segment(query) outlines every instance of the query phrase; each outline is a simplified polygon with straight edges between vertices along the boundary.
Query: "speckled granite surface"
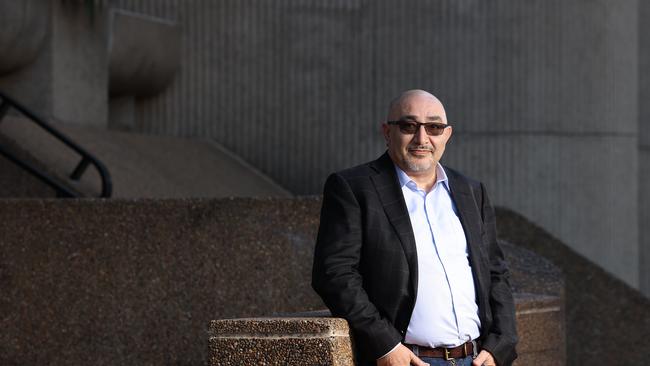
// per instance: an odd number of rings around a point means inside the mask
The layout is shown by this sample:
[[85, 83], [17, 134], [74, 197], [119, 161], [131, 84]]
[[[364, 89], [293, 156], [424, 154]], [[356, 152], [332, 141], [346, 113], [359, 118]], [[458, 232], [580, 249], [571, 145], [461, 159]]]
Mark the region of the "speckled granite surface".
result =
[[310, 287], [311, 257], [320, 201], [308, 198], [297, 201], [254, 199], [139, 201], [0, 201], [0, 361], [0, 365], [205, 365], [207, 353], [207, 328], [210, 320], [229, 317], [262, 316], [280, 312], [297, 311], [324, 307]]
[[[353, 361], [350, 346], [349, 329], [345, 320], [332, 317], [328, 310], [297, 313], [283, 318], [256, 318], [219, 320], [211, 322], [210, 331], [210, 366], [235, 365], [255, 365], [259, 364], [280, 365], [352, 365]], [[515, 297], [517, 313], [517, 323], [520, 340], [518, 347], [519, 357], [515, 362], [514, 366], [536, 365], [540, 366], [565, 365], [564, 317], [561, 298], [557, 296], [522, 293], [517, 293]]]
[[501, 238], [518, 244], [543, 256], [560, 268], [565, 275], [565, 292], [567, 335], [567, 365], [645, 365], [650, 352], [650, 300], [637, 291], [611, 276], [599, 267], [582, 257], [540, 228], [514, 212], [504, 209], [497, 209], [498, 232]]
[[237, 319], [212, 321], [210, 328], [210, 365], [215, 366], [248, 365], [257, 365], [300, 366], [304, 365], [341, 366], [353, 366], [352, 348], [347, 323], [344, 319], [330, 318], [261, 318], [257, 319]]
[[[208, 358], [208, 323], [214, 319], [261, 316], [324, 308], [310, 287], [311, 259], [318, 221], [320, 200], [310, 197], [295, 199], [127, 200], [0, 200], [0, 292], [0, 365], [137, 365], [154, 364], [177, 365], [205, 365]], [[513, 285], [521, 292], [542, 292], [553, 295], [561, 286], [552, 267], [505, 243], [507, 256], [512, 261]]]

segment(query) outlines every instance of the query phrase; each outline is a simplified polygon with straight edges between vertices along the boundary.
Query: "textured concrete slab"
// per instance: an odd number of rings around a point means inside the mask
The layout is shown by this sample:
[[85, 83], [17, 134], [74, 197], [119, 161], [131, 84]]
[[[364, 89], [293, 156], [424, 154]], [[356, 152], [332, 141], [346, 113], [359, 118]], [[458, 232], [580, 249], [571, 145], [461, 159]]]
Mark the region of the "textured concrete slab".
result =
[[212, 321], [210, 328], [210, 365], [251, 365], [255, 364], [296, 366], [309, 365], [338, 366], [353, 366], [352, 345], [346, 320], [335, 318], [271, 318], [259, 319], [237, 319]]

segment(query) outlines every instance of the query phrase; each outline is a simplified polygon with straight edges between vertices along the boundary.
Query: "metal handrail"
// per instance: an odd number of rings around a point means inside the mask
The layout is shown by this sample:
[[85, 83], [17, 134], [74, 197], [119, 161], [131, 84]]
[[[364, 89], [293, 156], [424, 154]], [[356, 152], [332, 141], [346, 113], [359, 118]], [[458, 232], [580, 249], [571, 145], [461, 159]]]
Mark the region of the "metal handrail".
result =
[[[81, 159], [69, 177], [71, 180], [78, 181], [85, 172], [89, 165], [93, 165], [101, 177], [102, 186], [100, 197], [110, 198], [112, 192], [112, 184], [110, 174], [105, 165], [99, 160], [80, 146], [37, 115], [12, 98], [1, 92], [0, 93], [0, 121], [5, 117], [10, 108], [14, 108], [51, 135], [79, 154]], [[80, 193], [73, 190], [58, 182], [57, 179], [47, 174], [28, 162], [0, 146], [0, 153], [19, 166], [40, 180], [44, 182], [56, 190], [59, 195], [63, 197], [81, 197]]]

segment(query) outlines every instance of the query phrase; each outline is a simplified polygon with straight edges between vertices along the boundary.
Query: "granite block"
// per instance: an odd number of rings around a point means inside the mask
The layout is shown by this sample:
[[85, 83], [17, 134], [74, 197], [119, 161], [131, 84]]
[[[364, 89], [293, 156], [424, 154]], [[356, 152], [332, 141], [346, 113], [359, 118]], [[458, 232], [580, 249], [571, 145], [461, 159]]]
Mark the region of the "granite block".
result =
[[[129, 200], [114, 199], [52, 200], [0, 200], [0, 326], [0, 365], [78, 365], [157, 364], [204, 365], [209, 361], [207, 332], [210, 319], [260, 317], [322, 309], [324, 305], [310, 287], [313, 247], [318, 225], [320, 201], [317, 197], [276, 198]], [[562, 285], [557, 269], [529, 251], [504, 242], [504, 250], [511, 263], [513, 284], [519, 292], [534, 292], [537, 286], [544, 296], [560, 296]], [[274, 329], [260, 326], [257, 331], [272, 334]], [[319, 331], [312, 326], [291, 331]]]
[[[283, 365], [353, 365], [350, 343], [350, 334], [348, 324], [344, 319], [328, 317], [330, 312], [324, 310], [300, 313], [303, 317], [292, 316], [277, 318], [228, 319], [212, 321], [210, 327], [210, 365], [237, 365], [260, 364]], [[565, 360], [564, 347], [564, 328], [560, 298], [555, 296], [525, 293], [516, 295], [517, 325], [520, 337], [520, 342], [517, 348], [520, 358], [517, 365], [528, 365], [527, 360], [549, 364], [563, 365]], [[547, 363], [548, 359], [556, 363]]]
[[320, 202], [313, 197], [297, 200], [248, 199], [186, 200], [0, 200], [0, 307], [0, 365], [7, 365], [121, 365], [170, 364], [205, 365], [207, 358], [207, 327], [210, 320], [217, 318], [260, 316], [322, 308], [323, 304], [310, 287], [311, 258]]
[[519, 354], [533, 353], [547, 351], [553, 353], [559, 358], [565, 359], [565, 330], [563, 306], [559, 297], [552, 297], [527, 294], [526, 300], [518, 299], [516, 316], [519, 339], [517, 350]]
[[297, 365], [353, 366], [352, 349], [349, 333], [349, 329], [345, 320], [336, 318], [267, 318], [265, 319], [237, 319], [213, 321], [210, 328], [210, 365], [249, 365], [253, 364], [274, 365]]
[[260, 336], [301, 335], [308, 335], [319, 334], [324, 336], [329, 335], [343, 336], [348, 334], [349, 329], [345, 320], [338, 318], [333, 318], [329, 317], [319, 318], [310, 317], [306, 318], [290, 318], [281, 317], [277, 318], [265, 318], [233, 319], [215, 320], [211, 322], [210, 329], [210, 333], [214, 338], [223, 335], [244, 334]]

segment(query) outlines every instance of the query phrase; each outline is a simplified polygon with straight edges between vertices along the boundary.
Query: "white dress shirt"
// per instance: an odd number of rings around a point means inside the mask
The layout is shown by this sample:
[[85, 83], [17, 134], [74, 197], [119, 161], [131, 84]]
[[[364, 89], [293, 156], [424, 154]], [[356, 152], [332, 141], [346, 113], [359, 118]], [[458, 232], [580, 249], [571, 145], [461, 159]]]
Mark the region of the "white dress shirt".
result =
[[416, 183], [396, 165], [397, 172], [416, 241], [418, 264], [418, 285], [416, 302], [405, 337], [405, 343], [431, 347], [455, 347], [480, 336], [480, 325], [473, 278], [469, 262], [466, 238], [454, 203], [451, 198], [447, 175], [439, 163], [436, 167], [437, 181], [429, 192], [417, 187]]

